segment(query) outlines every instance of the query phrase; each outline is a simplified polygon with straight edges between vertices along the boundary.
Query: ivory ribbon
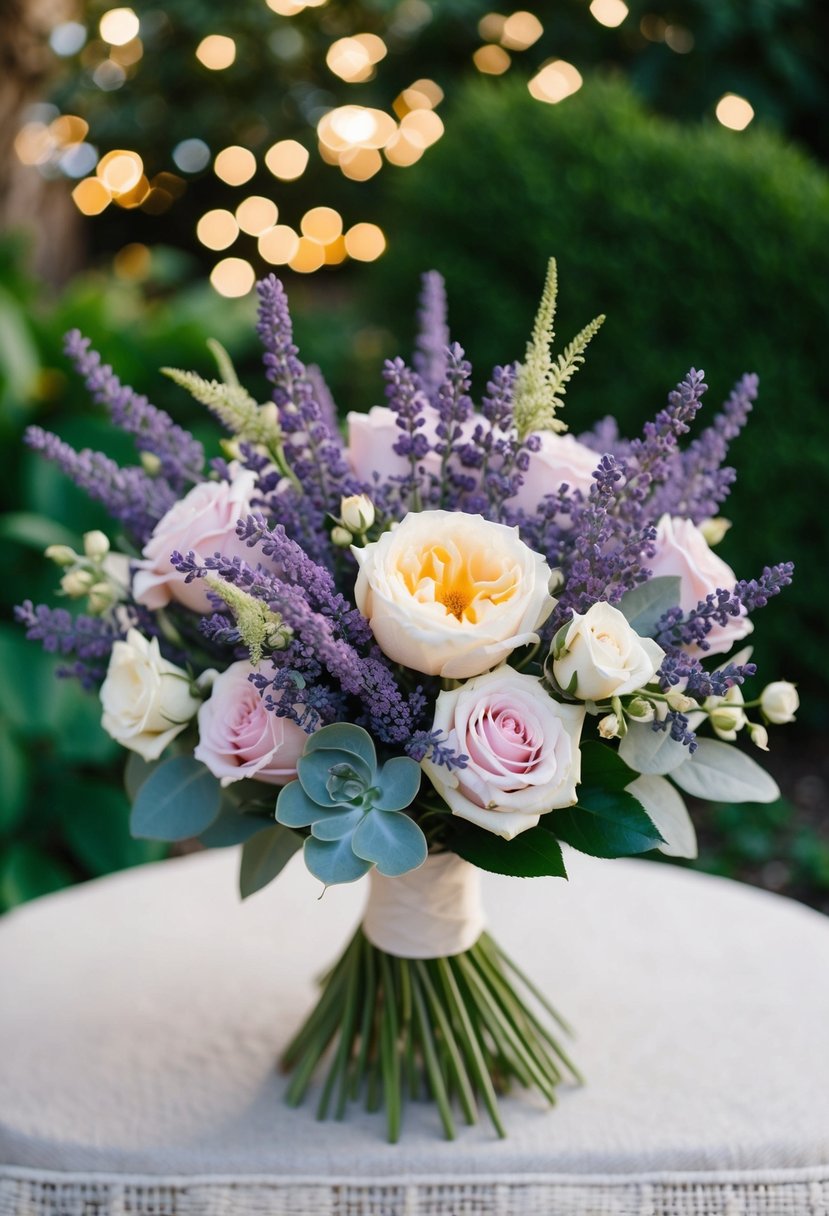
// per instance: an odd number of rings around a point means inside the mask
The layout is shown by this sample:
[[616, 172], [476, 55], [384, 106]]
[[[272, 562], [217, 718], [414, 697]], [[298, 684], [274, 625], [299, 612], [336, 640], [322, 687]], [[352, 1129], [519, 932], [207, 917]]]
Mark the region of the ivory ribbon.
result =
[[402, 958], [419, 959], [447, 957], [464, 952], [476, 942], [485, 925], [480, 889], [480, 871], [454, 853], [429, 854], [422, 867], [397, 877], [385, 877], [373, 869], [369, 876], [369, 894], [362, 925], [365, 935], [372, 944], [388, 953]]

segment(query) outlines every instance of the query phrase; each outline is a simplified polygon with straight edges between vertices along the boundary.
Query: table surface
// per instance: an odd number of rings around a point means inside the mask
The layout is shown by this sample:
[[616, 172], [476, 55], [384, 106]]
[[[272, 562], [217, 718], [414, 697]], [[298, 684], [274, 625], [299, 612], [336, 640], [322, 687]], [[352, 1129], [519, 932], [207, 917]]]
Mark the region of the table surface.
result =
[[484, 896], [492, 931], [578, 1029], [572, 1053], [588, 1079], [584, 1088], [565, 1087], [553, 1111], [523, 1094], [503, 1101], [509, 1139], [498, 1141], [485, 1120], [446, 1143], [434, 1108], [423, 1102], [408, 1106], [400, 1145], [386, 1144], [383, 1118], [352, 1107], [346, 1123], [316, 1123], [313, 1100], [297, 1110], [286, 1109], [274, 1061], [314, 1000], [314, 978], [334, 958], [359, 920], [364, 885], [327, 890], [324, 897], [297, 857], [275, 883], [243, 904], [237, 899], [235, 851], [217, 851], [121, 873], [29, 904], [0, 921], [0, 1167], [147, 1175], [325, 1177], [371, 1176], [444, 1177], [595, 1175], [806, 1169], [829, 1162], [829, 921], [800, 905], [744, 886], [652, 862], [600, 862], [569, 854], [570, 880], [517, 880], [485, 875]]

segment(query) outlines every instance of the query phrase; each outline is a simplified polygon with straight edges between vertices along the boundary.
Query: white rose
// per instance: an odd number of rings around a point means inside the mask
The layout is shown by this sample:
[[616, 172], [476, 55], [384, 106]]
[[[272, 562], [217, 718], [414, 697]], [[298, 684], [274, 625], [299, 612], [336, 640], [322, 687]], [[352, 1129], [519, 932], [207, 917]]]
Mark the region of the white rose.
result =
[[[654, 576], [680, 576], [679, 606], [686, 613], [692, 610], [711, 593], [719, 589], [732, 591], [737, 581], [735, 573], [720, 557], [713, 553], [701, 530], [689, 520], [664, 514], [658, 522], [655, 557], [648, 562]], [[692, 653], [723, 653], [731, 649], [732, 644], [752, 632], [754, 626], [743, 612], [740, 616], [729, 617], [725, 625], [715, 624], [707, 635], [708, 650], [704, 652], [697, 646], [686, 648]]]
[[499, 664], [516, 648], [539, 641], [537, 631], [556, 605], [547, 588], [551, 573], [545, 559], [520, 541], [517, 528], [509, 528], [463, 512], [426, 511], [408, 514], [396, 528], [383, 534], [378, 541], [353, 551], [360, 568], [355, 589], [357, 608], [369, 621], [378, 645], [389, 658], [422, 673], [460, 679], [474, 676]]
[[341, 498], [340, 513], [342, 522], [351, 532], [362, 535], [371, 527], [375, 519], [375, 509], [371, 498], [364, 493]]
[[604, 602], [597, 602], [584, 614], [576, 614], [555, 641], [552, 666], [555, 679], [561, 688], [582, 700], [599, 701], [637, 691], [651, 681], [662, 662], [665, 652], [654, 640], [638, 636], [620, 610]]
[[136, 752], [148, 761], [157, 759], [165, 748], [188, 724], [199, 708], [200, 700], [191, 694], [189, 678], [186, 673], [161, 656], [157, 638], [149, 640], [135, 629], [130, 629], [125, 640], [114, 643], [107, 674], [100, 691], [103, 710], [102, 725], [109, 735], [126, 748]]
[[557, 493], [562, 483], [567, 483], [571, 490], [578, 490], [587, 496], [593, 483], [593, 473], [601, 460], [601, 456], [569, 434], [559, 434], [549, 431], [539, 432], [540, 450], [529, 453], [529, 467], [523, 474], [523, 483], [511, 503], [530, 514], [535, 513], [546, 495]]
[[785, 724], [793, 721], [800, 704], [799, 697], [795, 685], [787, 681], [777, 681], [768, 685], [761, 694], [761, 710], [766, 719], [773, 724]]
[[554, 702], [538, 679], [504, 665], [451, 690], [440, 692], [436, 702], [433, 729], [447, 733], [449, 747], [469, 758], [466, 768], [449, 770], [446, 766], [424, 761], [422, 767], [453, 813], [508, 840], [538, 824], [541, 814], [576, 803], [576, 787], [580, 779], [580, 738], [585, 712], [583, 707]]
[[200, 558], [211, 557], [217, 551], [229, 558], [238, 556], [255, 564], [259, 559], [236, 534], [236, 522], [251, 511], [250, 501], [255, 491], [256, 478], [254, 472], [242, 470], [230, 481], [205, 481], [195, 486], [163, 516], [143, 550], [143, 560], [134, 563], [133, 595], [136, 601], [153, 610], [160, 609], [174, 599], [199, 614], [213, 611], [203, 580], [197, 579], [188, 584], [183, 576], [170, 565], [170, 555], [175, 549], [185, 555], [190, 549]]

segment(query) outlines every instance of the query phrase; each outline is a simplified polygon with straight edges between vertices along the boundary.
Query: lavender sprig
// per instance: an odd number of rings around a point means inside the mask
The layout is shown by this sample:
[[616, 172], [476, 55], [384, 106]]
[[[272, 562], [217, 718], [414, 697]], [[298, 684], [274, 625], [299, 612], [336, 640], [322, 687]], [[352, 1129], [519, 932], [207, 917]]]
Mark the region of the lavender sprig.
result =
[[435, 397], [447, 372], [447, 348], [450, 342], [450, 335], [447, 320], [447, 305], [444, 279], [437, 271], [431, 271], [423, 274], [418, 313], [418, 326], [413, 364], [425, 391], [430, 398]]
[[439, 501], [435, 504], [455, 510], [459, 504], [450, 497], [450, 459], [463, 435], [463, 425], [472, 415], [472, 403], [469, 393], [471, 382], [471, 366], [459, 344], [454, 343], [446, 351], [446, 370], [444, 378], [437, 390], [434, 400], [439, 419], [436, 430], [437, 440], [435, 451], [441, 458], [440, 471], [434, 497]]
[[421, 464], [432, 448], [423, 429], [425, 424], [425, 412], [430, 406], [418, 377], [399, 357], [385, 362], [383, 374], [386, 385], [386, 394], [389, 407], [396, 416], [396, 424], [401, 433], [393, 447], [394, 453], [408, 460], [410, 467], [409, 475], [401, 481], [399, 493], [402, 503], [412, 510], [421, 510], [424, 494], [423, 475]]
[[720, 588], [709, 594], [690, 612], [684, 614], [681, 608], [673, 608], [666, 612], [657, 625], [656, 640], [666, 649], [695, 645], [705, 652], [711, 647], [707, 636], [715, 626], [725, 626], [729, 620], [762, 607], [792, 581], [794, 566], [790, 561], [765, 568], [759, 580], [739, 581], [732, 590]]
[[161, 463], [161, 472], [175, 489], [180, 490], [184, 485], [201, 480], [204, 461], [203, 446], [187, 431], [175, 424], [168, 414], [149, 403], [147, 398], [122, 384], [109, 365], [103, 364], [100, 355], [91, 348], [90, 340], [74, 329], [65, 336], [64, 349], [83, 379], [94, 401], [106, 407], [114, 424], [133, 436], [138, 450], [156, 455]]
[[700, 660], [681, 650], [674, 650], [666, 655], [658, 673], [660, 687], [664, 693], [682, 683], [682, 693], [700, 702], [711, 696], [724, 696], [732, 685], [742, 685], [746, 679], [755, 675], [757, 669], [754, 663], [735, 664], [729, 663], [720, 669], [712, 672], [706, 671]]
[[469, 761], [469, 756], [459, 753], [449, 745], [448, 740], [443, 731], [437, 730], [430, 731], [422, 730], [416, 732], [405, 746], [406, 754], [420, 764], [425, 758], [437, 765], [446, 767], [450, 771], [466, 769]]
[[86, 690], [95, 689], [104, 678], [113, 643], [125, 634], [109, 619], [84, 615], [73, 616], [68, 610], [43, 604], [35, 606], [29, 599], [14, 609], [15, 620], [25, 627], [27, 639], [40, 642], [45, 652], [75, 657], [76, 661], [72, 666], [59, 668], [58, 675], [78, 677]]

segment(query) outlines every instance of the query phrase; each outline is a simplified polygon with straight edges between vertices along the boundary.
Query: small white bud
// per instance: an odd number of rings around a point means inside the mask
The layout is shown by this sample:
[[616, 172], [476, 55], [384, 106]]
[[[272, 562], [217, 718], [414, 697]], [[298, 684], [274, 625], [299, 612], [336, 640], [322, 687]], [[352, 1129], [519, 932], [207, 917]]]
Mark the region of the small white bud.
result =
[[341, 520], [344, 526], [354, 534], [362, 535], [371, 527], [375, 519], [375, 508], [370, 498], [365, 493], [342, 498], [340, 506]]
[[95, 576], [88, 571], [80, 570], [72, 570], [62, 577], [60, 585], [65, 594], [73, 598], [78, 598], [87, 594], [95, 583]]
[[763, 691], [760, 698], [762, 713], [768, 721], [774, 724], [785, 724], [793, 721], [800, 703], [799, 698], [795, 685], [787, 681], [777, 681], [768, 685]]
[[276, 404], [273, 402], [268, 402], [259, 407], [259, 418], [260, 422], [270, 427], [277, 428], [278, 424], [278, 413]]
[[220, 446], [225, 457], [230, 461], [239, 460], [242, 454], [239, 441], [235, 439], [222, 438], [220, 441]]
[[351, 533], [345, 528], [340, 526], [336, 526], [332, 529], [331, 536], [331, 541], [335, 546], [344, 548], [351, 545], [353, 538]]
[[117, 600], [117, 592], [110, 582], [100, 582], [94, 584], [90, 589], [88, 595], [88, 608], [91, 613], [97, 615], [106, 611]]
[[44, 554], [47, 559], [52, 561], [61, 566], [66, 566], [75, 563], [77, 559], [77, 555], [70, 546], [59, 544], [47, 546]]
[[632, 718], [641, 723], [648, 723], [653, 721], [656, 715], [653, 703], [642, 698], [635, 698], [628, 704], [626, 712]]
[[84, 546], [84, 552], [87, 557], [94, 560], [103, 558], [107, 555], [110, 549], [110, 542], [106, 535], [100, 530], [94, 530], [84, 534], [83, 540]]
[[564, 575], [561, 569], [557, 568], [552, 570], [548, 582], [548, 591], [551, 596], [556, 596], [563, 587], [565, 580]]
[[697, 707], [697, 702], [683, 693], [676, 690], [671, 690], [666, 695], [666, 701], [669, 708], [674, 711], [681, 713], [685, 713]]
[[612, 739], [620, 736], [622, 732], [620, 728], [623, 720], [619, 718], [616, 713], [610, 713], [601, 719], [598, 724], [598, 730], [601, 737], [605, 739]]
[[731, 521], [724, 517], [713, 517], [701, 522], [699, 526], [704, 538], [709, 546], [713, 547], [721, 542], [732, 525]]
[[728, 742], [734, 742], [739, 731], [748, 724], [743, 707], [744, 700], [740, 686], [735, 684], [731, 686], [723, 697], [708, 697], [703, 705], [709, 712], [709, 719], [716, 734], [722, 739]]
[[749, 723], [748, 728], [752, 743], [761, 750], [768, 751], [768, 733], [765, 727], [760, 724], [754, 723]]
[[140, 456], [141, 464], [145, 472], [151, 476], [155, 476], [160, 472], [162, 465], [160, 458], [154, 453], [146, 451], [141, 451]]

